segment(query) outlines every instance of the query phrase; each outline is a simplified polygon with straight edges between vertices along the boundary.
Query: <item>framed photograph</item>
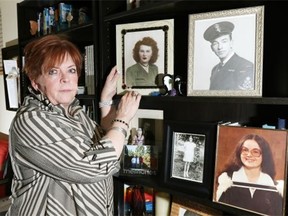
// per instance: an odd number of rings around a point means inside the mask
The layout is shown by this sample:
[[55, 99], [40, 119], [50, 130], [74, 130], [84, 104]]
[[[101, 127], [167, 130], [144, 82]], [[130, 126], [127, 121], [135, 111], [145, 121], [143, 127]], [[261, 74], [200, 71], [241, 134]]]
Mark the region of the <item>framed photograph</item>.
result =
[[234, 126], [226, 126], [220, 125], [218, 128], [218, 133], [216, 154], [213, 197], [213, 201], [219, 203], [247, 211], [263, 215], [285, 215], [287, 166], [287, 130], [266, 129], [258, 128]]
[[154, 197], [155, 197], [153, 188], [140, 185], [138, 185], [124, 184], [124, 216], [137, 215], [143, 215], [152, 216], [154, 212]]
[[122, 94], [126, 91], [135, 90], [144, 95], [153, 95], [151, 96], [159, 95], [165, 88], [163, 79], [164, 75], [169, 74], [173, 75], [174, 59], [174, 19], [168, 19], [166, 20], [162, 20], [142, 22], [137, 23], [121, 24], [116, 25], [117, 68], [121, 73], [121, 77], [118, 82], [117, 89], [117, 94]]
[[167, 147], [165, 166], [166, 164], [164, 180], [166, 184], [173, 187], [186, 192], [192, 192], [204, 197], [207, 198], [212, 194], [213, 178], [214, 157], [216, 140], [216, 135], [217, 123], [200, 123], [167, 121], [167, 142], [166, 140]]
[[144, 145], [125, 145], [124, 147], [123, 160], [123, 166], [121, 170], [123, 175], [155, 175], [157, 174], [158, 166], [158, 150], [156, 146]]
[[2, 51], [2, 56], [3, 60], [0, 62], [2, 62], [2, 66], [4, 73], [3, 72], [4, 89], [6, 105], [6, 109], [12, 111], [17, 111], [21, 104], [20, 95], [21, 94], [20, 89], [20, 79], [19, 70], [18, 63], [19, 65], [18, 56], [18, 45], [14, 45], [12, 46], [3, 48], [1, 51]]
[[133, 119], [130, 123], [130, 130], [127, 137], [126, 144], [123, 149], [120, 173], [120, 175], [157, 175], [159, 157], [157, 156], [162, 152], [163, 138], [163, 110], [139, 109]]
[[258, 97], [262, 96], [262, 82], [263, 50], [264, 18], [264, 6], [252, 7], [228, 10], [204, 13], [194, 14], [189, 15], [188, 62], [188, 71], [187, 94], [189, 96], [253, 96]]
[[163, 117], [164, 113], [163, 110], [140, 109], [139, 108], [135, 116], [130, 123], [130, 130], [127, 134], [128, 139], [126, 144], [137, 145], [135, 141], [133, 143], [133, 137], [135, 140], [135, 138], [138, 134], [139, 129], [141, 129], [144, 139], [142, 143], [142, 145], [149, 145], [154, 146], [161, 147], [163, 142], [163, 132], [164, 128], [163, 123]]
[[204, 216], [223, 215], [223, 213], [219, 210], [214, 209], [207, 206], [205, 206], [191, 200], [181, 198], [177, 197], [173, 197], [173, 199], [171, 207], [170, 216]]

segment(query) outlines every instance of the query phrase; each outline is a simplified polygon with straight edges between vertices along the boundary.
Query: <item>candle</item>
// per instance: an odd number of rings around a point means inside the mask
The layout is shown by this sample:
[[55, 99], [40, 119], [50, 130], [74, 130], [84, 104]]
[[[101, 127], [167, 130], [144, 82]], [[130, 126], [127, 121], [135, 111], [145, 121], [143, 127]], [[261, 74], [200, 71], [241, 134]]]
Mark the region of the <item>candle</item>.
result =
[[162, 192], [157, 192], [155, 198], [155, 215], [158, 216], [169, 216], [170, 214], [170, 195], [168, 193]]

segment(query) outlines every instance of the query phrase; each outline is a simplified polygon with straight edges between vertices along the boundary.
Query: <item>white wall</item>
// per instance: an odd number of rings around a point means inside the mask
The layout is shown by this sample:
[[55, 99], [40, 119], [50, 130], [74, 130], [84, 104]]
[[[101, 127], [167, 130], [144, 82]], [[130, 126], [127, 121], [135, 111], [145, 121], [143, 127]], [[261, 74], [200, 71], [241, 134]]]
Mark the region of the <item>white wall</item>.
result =
[[[5, 48], [6, 42], [14, 40], [18, 38], [17, 23], [17, 3], [23, 1], [21, 0], [0, 0], [0, 5], [2, 21], [3, 44]], [[2, 132], [8, 134], [11, 121], [15, 115], [15, 112], [11, 111], [7, 111], [6, 108], [4, 89], [3, 75], [0, 75], [0, 132]]]

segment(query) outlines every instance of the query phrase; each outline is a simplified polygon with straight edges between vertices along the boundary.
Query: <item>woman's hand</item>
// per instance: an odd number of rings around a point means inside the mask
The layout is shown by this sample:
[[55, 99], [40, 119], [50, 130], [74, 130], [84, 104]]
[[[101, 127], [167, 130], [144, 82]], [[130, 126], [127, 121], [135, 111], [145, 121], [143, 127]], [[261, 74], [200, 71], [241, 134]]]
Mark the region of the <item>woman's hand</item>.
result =
[[[123, 149], [123, 145], [125, 144], [125, 138], [127, 131], [129, 128], [129, 123], [135, 115], [138, 109], [140, 103], [141, 97], [141, 95], [136, 92], [132, 91], [128, 91], [130, 92], [127, 92], [122, 96], [117, 108], [115, 115], [110, 114], [106, 117], [108, 118], [101, 119], [105, 121], [106, 130], [107, 129], [108, 129], [106, 135], [111, 141], [112, 142], [116, 152], [116, 153], [119, 158], [121, 154]], [[116, 121], [112, 121], [111, 116], [113, 116]], [[101, 123], [102, 127], [104, 126]], [[119, 133], [119, 129], [120, 127], [120, 131]], [[107, 120], [110, 119], [110, 121]]]
[[117, 81], [120, 76], [120, 75], [117, 70], [116, 66], [114, 66], [111, 70], [109, 74], [106, 79], [104, 86], [101, 93], [101, 101], [107, 101], [112, 100], [113, 96], [117, 93], [116, 92]]
[[[105, 106], [101, 108], [101, 125], [104, 130], [108, 130], [111, 126], [111, 121], [116, 118], [124, 121], [128, 123], [131, 121], [131, 120], [135, 115], [140, 103], [141, 97], [141, 95], [136, 92], [133, 91], [129, 91], [122, 96], [118, 106]], [[109, 74], [106, 79], [105, 84], [101, 93], [101, 96], [100, 101], [103, 102], [111, 101], [116, 92], [117, 81], [120, 76], [120, 75], [117, 71], [116, 66], [114, 66], [111, 70]]]
[[117, 119], [121, 119], [127, 122], [130, 122], [135, 115], [139, 107], [141, 96], [140, 94], [134, 91], [128, 91], [130, 92], [126, 92], [122, 97], [118, 105], [118, 108], [116, 112], [116, 117]]

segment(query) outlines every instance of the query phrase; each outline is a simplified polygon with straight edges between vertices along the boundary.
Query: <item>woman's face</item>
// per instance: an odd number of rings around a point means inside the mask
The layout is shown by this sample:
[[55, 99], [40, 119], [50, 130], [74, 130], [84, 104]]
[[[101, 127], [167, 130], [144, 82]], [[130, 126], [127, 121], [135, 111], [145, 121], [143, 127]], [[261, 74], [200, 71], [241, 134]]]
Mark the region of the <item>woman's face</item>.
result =
[[152, 56], [152, 47], [150, 46], [145, 45], [141, 45], [139, 51], [140, 63], [144, 64], [148, 64]]
[[259, 168], [261, 167], [262, 159], [262, 152], [258, 144], [255, 140], [246, 140], [242, 146], [241, 155], [241, 160], [243, 164], [246, 168]]
[[78, 84], [78, 78], [76, 66], [72, 59], [70, 55], [66, 55], [63, 62], [60, 64], [55, 66], [48, 71], [44, 71], [36, 80], [32, 81], [32, 85], [36, 90], [40, 90], [43, 94], [47, 96], [50, 102], [54, 105], [60, 104], [67, 109], [70, 104], [74, 99], [77, 92]]

